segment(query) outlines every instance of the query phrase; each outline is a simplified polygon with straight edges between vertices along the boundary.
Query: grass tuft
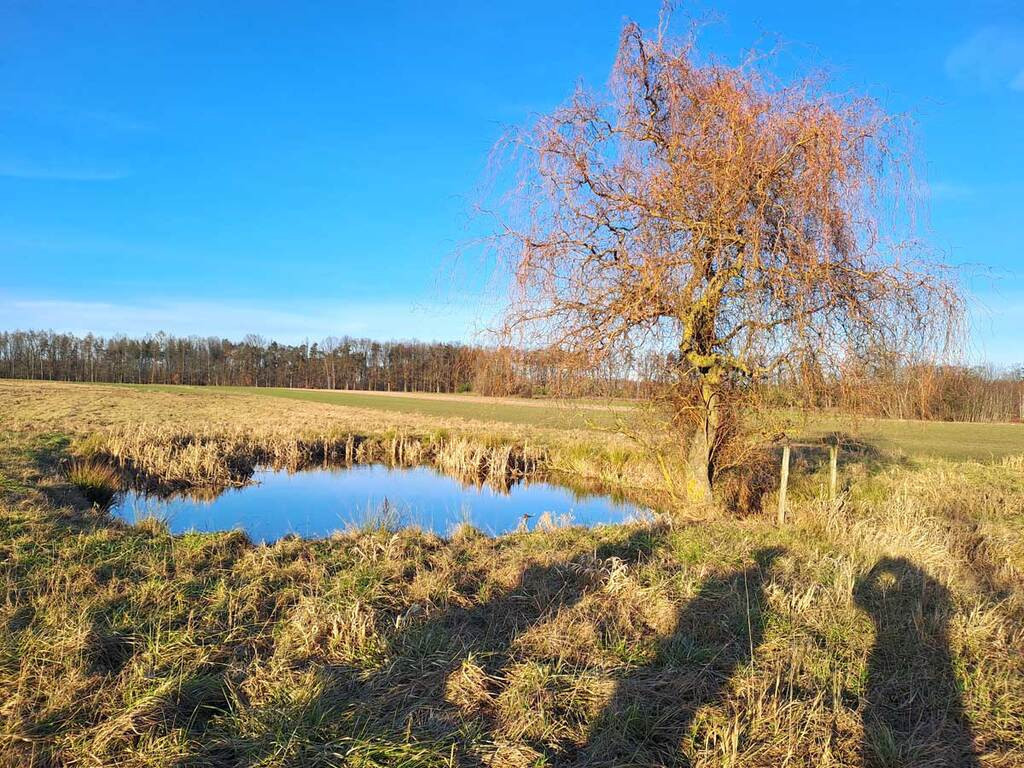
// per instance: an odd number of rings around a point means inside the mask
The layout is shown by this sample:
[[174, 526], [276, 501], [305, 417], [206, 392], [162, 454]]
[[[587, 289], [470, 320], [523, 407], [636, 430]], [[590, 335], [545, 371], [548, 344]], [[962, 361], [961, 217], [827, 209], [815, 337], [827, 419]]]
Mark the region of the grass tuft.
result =
[[116, 494], [121, 488], [121, 480], [118, 471], [107, 464], [94, 460], [73, 460], [68, 470], [68, 478], [72, 484], [78, 487], [88, 501], [97, 506], [104, 508], [110, 504]]

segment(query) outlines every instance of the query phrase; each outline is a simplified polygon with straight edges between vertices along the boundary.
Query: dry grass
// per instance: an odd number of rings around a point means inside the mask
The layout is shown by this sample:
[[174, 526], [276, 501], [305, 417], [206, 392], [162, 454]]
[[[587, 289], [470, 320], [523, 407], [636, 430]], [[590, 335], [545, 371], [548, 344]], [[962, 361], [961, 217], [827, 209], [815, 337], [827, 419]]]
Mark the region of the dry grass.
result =
[[74, 459], [70, 464], [68, 471], [68, 480], [83, 493], [87, 500], [98, 506], [103, 507], [107, 506], [121, 487], [121, 477], [117, 470], [108, 464], [93, 460]]
[[227, 486], [245, 483], [258, 465], [295, 471], [313, 466], [361, 463], [382, 463], [394, 466], [430, 465], [467, 482], [486, 483], [501, 487], [536, 472], [546, 459], [544, 449], [505, 442], [492, 443], [452, 436], [442, 429], [426, 434], [393, 432], [375, 436], [336, 429], [319, 433], [294, 434], [280, 429], [182, 429], [174, 426], [124, 425], [96, 434], [76, 444], [73, 450], [95, 461], [107, 461], [152, 483], [185, 486]]
[[[256, 547], [238, 532], [173, 536], [156, 522], [127, 526], [91, 509], [59, 470], [74, 434], [78, 452], [99, 451], [144, 414], [154, 433], [198, 435], [244, 447], [243, 412], [225, 400], [186, 408], [170, 394], [100, 393], [70, 404], [58, 399], [6, 401], [0, 452], [0, 570], [0, 765], [23, 766], [455, 766], [1024, 766], [1024, 482], [1019, 461], [844, 466], [848, 486], [838, 504], [823, 503], [815, 467], [801, 465], [791, 524], [779, 530], [765, 517], [662, 521], [657, 524], [549, 530], [490, 539], [466, 527], [447, 540], [417, 531], [376, 528], [314, 541], [291, 539]], [[373, 435], [389, 451], [388, 434], [423, 437], [452, 425], [352, 423], [307, 404], [257, 412], [262, 435], [279, 435], [281, 460], [304, 456], [314, 436]], [[484, 445], [527, 444], [571, 455], [568, 438], [524, 430]], [[629, 473], [612, 443], [571, 449]], [[482, 430], [439, 432], [434, 442], [488, 439]], [[189, 467], [165, 446], [151, 460]]]
[[56, 433], [75, 437], [77, 455], [111, 460], [139, 475], [174, 485], [228, 485], [244, 483], [256, 465], [265, 464], [294, 469], [326, 462], [385, 462], [400, 465], [428, 464], [466, 481], [489, 483], [500, 487], [526, 474], [541, 470], [580, 484], [593, 484], [628, 492], [648, 500], [664, 493], [664, 470], [624, 437], [585, 430], [546, 429], [542, 427], [382, 412], [260, 396], [187, 389], [172, 392], [102, 385], [73, 385], [38, 382], [0, 381], [0, 418], [14, 434]]

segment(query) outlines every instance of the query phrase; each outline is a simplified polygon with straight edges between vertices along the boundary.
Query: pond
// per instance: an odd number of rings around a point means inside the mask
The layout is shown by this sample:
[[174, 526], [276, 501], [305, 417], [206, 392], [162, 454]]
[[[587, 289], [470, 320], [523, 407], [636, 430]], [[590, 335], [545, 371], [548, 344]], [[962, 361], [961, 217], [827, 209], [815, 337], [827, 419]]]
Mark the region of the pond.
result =
[[521, 483], [504, 492], [485, 486], [467, 486], [428, 467], [394, 468], [372, 464], [294, 472], [263, 469], [254, 473], [252, 485], [226, 490], [208, 499], [189, 494], [164, 497], [128, 490], [117, 498], [110, 511], [130, 523], [151, 516], [165, 521], [172, 532], [244, 529], [253, 541], [270, 542], [292, 533], [304, 538], [323, 537], [339, 530], [384, 523], [393, 527], [414, 525], [446, 537], [463, 521], [492, 536], [517, 530], [523, 525], [532, 530], [540, 521], [589, 526], [601, 523], [621, 523], [650, 514], [643, 508], [605, 496], [584, 495], [548, 482]]

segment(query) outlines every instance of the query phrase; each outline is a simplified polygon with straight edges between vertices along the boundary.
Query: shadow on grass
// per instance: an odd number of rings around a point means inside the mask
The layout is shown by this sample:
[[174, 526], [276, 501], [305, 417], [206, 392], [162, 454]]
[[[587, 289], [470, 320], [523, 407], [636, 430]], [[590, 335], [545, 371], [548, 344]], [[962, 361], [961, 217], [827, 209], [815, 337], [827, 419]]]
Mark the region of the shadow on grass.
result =
[[654, 660], [621, 679], [610, 702], [591, 730], [590, 741], [582, 751], [566, 760], [566, 765], [593, 766], [687, 766], [691, 762], [681, 749], [699, 707], [721, 703], [735, 672], [750, 661], [763, 637], [765, 614], [764, 585], [774, 560], [782, 554], [781, 548], [768, 548], [757, 551], [754, 566], [707, 580], [693, 599], [680, 608], [674, 630], [661, 641]]
[[[383, 654], [390, 661], [370, 674], [349, 667], [314, 664], [316, 695], [293, 712], [262, 712], [258, 717], [264, 724], [263, 732], [234, 747], [252, 760], [276, 752], [286, 731], [292, 758], [300, 764], [316, 764], [329, 742], [356, 765], [435, 765], [438, 755], [445, 755], [446, 765], [485, 766], [473, 749], [496, 725], [493, 703], [510, 665], [516, 661], [516, 641], [523, 633], [577, 604], [590, 589], [598, 587], [603, 571], [602, 562], [613, 557], [624, 563], [637, 563], [658, 547], [661, 533], [644, 530], [631, 533], [621, 541], [603, 544], [593, 554], [550, 564], [532, 564], [523, 569], [515, 583], [479, 599], [480, 592], [488, 588], [481, 575], [469, 570], [463, 577], [462, 594], [444, 609], [423, 619], [407, 613], [395, 620], [398, 627]], [[469, 662], [479, 681], [480, 702], [473, 715], [468, 716], [467, 702], [453, 701], [448, 682]], [[531, 744], [549, 760], [555, 757], [548, 746], [540, 743]]]
[[[892, 452], [883, 450], [874, 444], [845, 432], [833, 431], [794, 443], [792, 449], [792, 470], [805, 474], [812, 474], [823, 470], [827, 471], [830, 459], [830, 446], [838, 446], [837, 462], [840, 472], [854, 465], [863, 466], [871, 475], [892, 466], [902, 466], [907, 464], [906, 458]], [[781, 447], [776, 451], [781, 455]]]
[[[279, 752], [283, 740], [295, 764], [317, 764], [328, 747], [359, 765], [434, 765], [444, 755], [444, 764], [470, 767], [501, 764], [487, 761], [477, 752], [479, 745], [492, 743], [502, 722], [494, 706], [516, 660], [517, 639], [525, 632], [577, 604], [591, 588], [598, 588], [592, 559], [580, 558], [573, 561], [526, 567], [514, 585], [470, 606], [454, 605], [395, 634], [385, 654], [391, 661], [369, 674], [347, 667], [313, 664], [315, 695], [296, 708], [257, 714], [262, 729], [244, 739], [228, 739], [235, 754], [251, 761]], [[766, 614], [764, 587], [780, 548], [759, 549], [752, 566], [706, 580], [696, 597], [681, 606], [672, 632], [661, 641], [653, 661], [621, 677], [604, 711], [592, 722], [589, 743], [581, 747], [522, 736], [521, 744], [540, 756], [532, 764], [554, 766], [689, 766], [683, 747], [698, 709], [724, 701], [733, 676], [751, 660], [762, 640]], [[478, 669], [481, 703], [475, 715], [467, 716], [466, 702], [453, 702], [449, 683], [468, 661]], [[643, 531], [596, 553], [599, 559], [615, 557], [624, 562], [637, 562], [658, 545], [658, 535]]]
[[863, 714], [865, 736], [862, 752], [865, 765], [879, 768], [918, 765], [976, 768], [979, 764], [974, 748], [971, 726], [965, 714], [948, 639], [948, 621], [952, 611], [951, 597], [946, 587], [905, 558], [884, 558], [855, 586], [855, 602], [873, 618], [877, 636], [868, 661], [867, 699]]
[[71, 439], [66, 435], [58, 433], [36, 435], [34, 439], [26, 449], [27, 457], [36, 469], [42, 474], [53, 474], [58, 470], [62, 462], [65, 461], [71, 444]]
[[103, 508], [110, 498], [97, 497], [92, 499], [90, 492], [69, 479], [69, 471], [74, 464], [70, 451], [71, 437], [58, 433], [46, 433], [33, 436], [29, 442], [19, 447], [12, 462], [27, 467], [33, 477], [27, 482], [11, 489], [29, 493], [33, 488], [43, 495], [51, 508], [57, 509], [69, 507], [78, 512], [92, 508], [95, 502], [103, 502], [96, 505]]

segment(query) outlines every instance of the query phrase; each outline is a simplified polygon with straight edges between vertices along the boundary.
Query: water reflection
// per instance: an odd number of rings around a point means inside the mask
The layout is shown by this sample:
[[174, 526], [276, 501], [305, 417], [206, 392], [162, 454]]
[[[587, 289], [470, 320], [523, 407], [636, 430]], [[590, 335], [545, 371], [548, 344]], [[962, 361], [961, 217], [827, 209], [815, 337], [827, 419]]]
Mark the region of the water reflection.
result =
[[546, 523], [586, 525], [624, 522], [648, 514], [642, 508], [611, 497], [584, 493], [547, 482], [520, 483], [505, 490], [463, 484], [428, 467], [394, 468], [381, 465], [358, 465], [347, 468], [324, 468], [293, 473], [267, 469], [255, 472], [252, 485], [221, 491], [200, 490], [167, 498], [129, 490], [112, 506], [112, 513], [130, 521], [152, 516], [165, 520], [173, 532], [244, 529], [254, 541], [273, 541], [289, 533], [309, 538], [325, 536], [335, 531], [371, 524], [412, 525], [446, 536], [464, 521], [493, 536]]

